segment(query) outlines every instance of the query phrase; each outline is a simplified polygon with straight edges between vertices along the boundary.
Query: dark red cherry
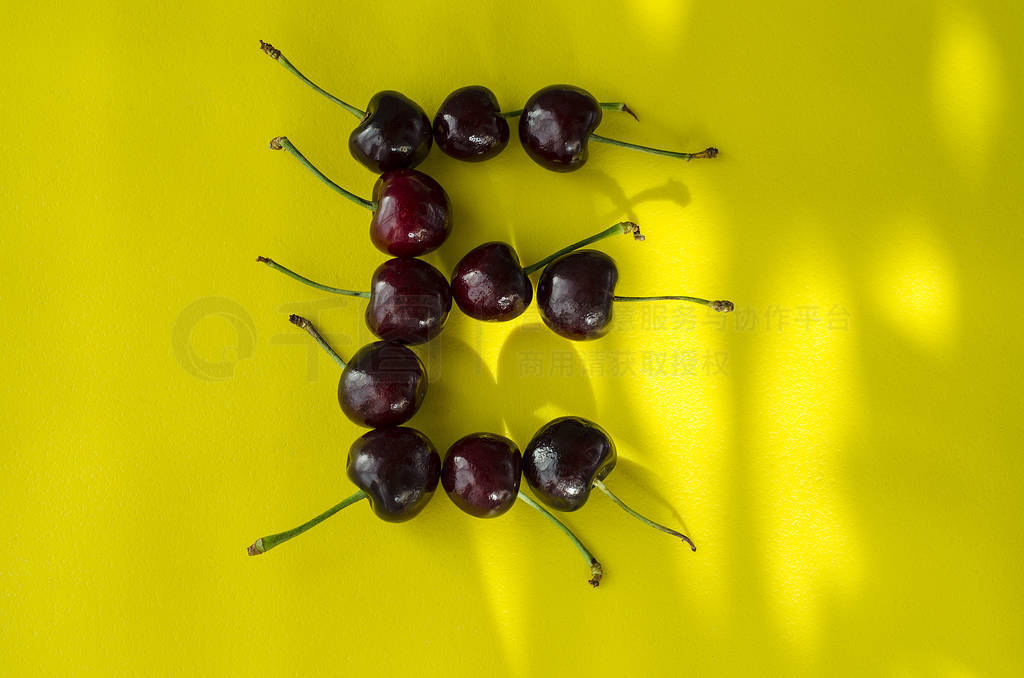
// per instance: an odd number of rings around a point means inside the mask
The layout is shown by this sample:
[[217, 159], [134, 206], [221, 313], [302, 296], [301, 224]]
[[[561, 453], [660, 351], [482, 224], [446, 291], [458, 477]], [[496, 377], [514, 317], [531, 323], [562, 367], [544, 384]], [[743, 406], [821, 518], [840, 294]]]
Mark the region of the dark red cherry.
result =
[[502, 115], [495, 95], [484, 86], [467, 86], [454, 91], [444, 100], [434, 118], [433, 127], [434, 139], [438, 147], [449, 156], [466, 161], [482, 161], [494, 157], [504, 149], [509, 139], [509, 124]]
[[542, 89], [529, 98], [520, 116], [519, 133], [521, 144], [533, 160], [547, 169], [562, 172], [574, 171], [587, 161], [589, 137], [602, 120], [602, 109], [599, 103], [591, 94], [580, 88], [569, 85], [553, 85]]
[[584, 505], [596, 480], [603, 480], [614, 468], [617, 458], [615, 446], [605, 431], [596, 424], [580, 417], [561, 417], [546, 424], [533, 437], [525, 449], [523, 464], [524, 476], [536, 496], [547, 505], [560, 511], [575, 511]]
[[445, 325], [452, 303], [451, 291], [447, 280], [436, 268], [419, 259], [391, 259], [380, 265], [375, 271], [371, 279], [369, 303], [364, 317], [371, 332], [383, 340], [405, 344], [419, 344], [428, 341], [439, 334]]
[[359, 109], [333, 95], [316, 84], [299, 71], [280, 51], [264, 41], [260, 41], [261, 50], [313, 89], [358, 118], [360, 122], [350, 135], [349, 146], [352, 155], [361, 163], [375, 173], [402, 168], [413, 168], [428, 155], [432, 142], [431, 122], [421, 107], [407, 97], [395, 91], [382, 91], [372, 97], [365, 111]]
[[270, 144], [271, 149], [287, 151], [327, 186], [347, 199], [373, 212], [370, 227], [371, 240], [378, 249], [394, 256], [413, 257], [428, 253], [441, 245], [451, 232], [451, 206], [447, 194], [437, 182], [424, 173], [410, 169], [401, 169], [384, 172], [374, 184], [372, 201], [359, 196], [333, 182], [314, 165], [285, 137], [275, 137]]
[[519, 124], [519, 134], [522, 145], [532, 159], [547, 169], [563, 172], [574, 171], [586, 163], [588, 156], [588, 144], [590, 140], [654, 154], [686, 160], [717, 157], [718, 149], [711, 146], [697, 153], [675, 151], [636, 144], [593, 134], [602, 119], [602, 109], [622, 111], [636, 118], [636, 114], [622, 102], [598, 102], [589, 92], [571, 85], [553, 85], [540, 90], [530, 98], [521, 113]]
[[542, 502], [555, 509], [565, 511], [575, 511], [585, 504], [593, 487], [597, 487], [622, 509], [648, 526], [681, 539], [695, 551], [696, 547], [688, 536], [653, 521], [631, 508], [615, 495], [603, 482], [615, 467], [617, 456], [615, 445], [606, 432], [595, 423], [581, 417], [568, 416], [555, 419], [543, 426], [532, 438], [523, 454], [523, 474], [532, 490]]
[[427, 437], [415, 429], [404, 427], [374, 429], [359, 438], [350, 447], [347, 464], [348, 477], [368, 496], [374, 512], [382, 519], [391, 522], [401, 522], [416, 516], [428, 502], [438, 483], [441, 463], [440, 457]]
[[441, 482], [447, 494], [457, 506], [470, 515], [485, 518], [496, 517], [506, 512], [517, 500], [521, 476], [521, 454], [515, 443], [505, 437], [489, 433], [477, 433], [463, 437], [450, 447], [441, 468]]
[[349, 149], [353, 156], [371, 171], [378, 173], [404, 168], [411, 168], [423, 161], [428, 154], [432, 143], [431, 123], [423, 109], [409, 98], [396, 91], [382, 91], [373, 96], [367, 106], [365, 115], [349, 136]]
[[442, 465], [441, 482], [448, 495], [457, 506], [470, 515], [483, 518], [492, 518], [503, 514], [519, 499], [543, 515], [562, 531], [577, 547], [591, 568], [590, 585], [598, 586], [603, 574], [603, 568], [589, 550], [567, 526], [527, 495], [519, 491], [521, 479], [521, 456], [518, 448], [511, 440], [499, 435], [487, 433], [476, 433], [464, 437], [451, 446]]
[[452, 275], [451, 288], [453, 298], [463, 312], [476, 319], [488, 321], [505, 321], [513, 319], [523, 313], [533, 299], [533, 286], [522, 266], [517, 254], [510, 244], [500, 242], [489, 242], [476, 247], [464, 256], [457, 264]]
[[449, 235], [452, 227], [452, 213], [449, 198], [441, 186], [429, 176], [416, 170], [401, 169], [384, 172], [376, 182], [373, 189], [373, 201], [376, 205], [370, 226], [370, 236], [373, 243], [379, 250], [397, 257], [414, 257], [423, 255], [439, 247]]
[[416, 516], [428, 502], [436, 488], [439, 478], [440, 458], [430, 441], [420, 432], [410, 428], [398, 427], [371, 430], [359, 438], [351, 445], [347, 462], [347, 475], [360, 489], [319, 515], [293, 529], [259, 538], [248, 549], [248, 555], [259, 555], [309, 530], [343, 509], [364, 499], [369, 499], [372, 509], [377, 516], [388, 522], [403, 522]]
[[735, 306], [728, 300], [709, 300], [690, 296], [674, 295], [652, 296], [620, 296], [614, 294], [618, 276], [617, 268], [610, 256], [598, 251], [581, 249], [559, 257], [544, 267], [537, 288], [537, 298], [542, 320], [552, 330], [563, 337], [574, 340], [587, 340], [598, 339], [609, 332], [614, 302], [682, 301], [704, 305], [716, 312], [731, 312]]
[[423, 401], [428, 385], [425, 368], [417, 355], [404, 346], [387, 342], [374, 342], [363, 347], [352, 356], [342, 373], [338, 388], [338, 399], [342, 409], [352, 422], [371, 428], [378, 428], [396, 426], [407, 421], [416, 413]]
[[338, 400], [343, 411], [354, 423], [371, 428], [393, 426], [403, 423], [412, 417], [421, 405], [427, 389], [427, 380], [424, 366], [416, 354], [403, 346], [386, 342], [374, 342], [363, 347], [347, 362], [335, 351], [308, 319], [294, 314], [289, 317], [290, 322], [303, 329], [329, 354], [342, 369], [338, 387]]
[[589, 340], [599, 338], [607, 334], [612, 318], [614, 291], [618, 276], [616, 265], [608, 255], [595, 250], [579, 250], [556, 259], [544, 268], [537, 286], [537, 298], [542, 320], [548, 327], [561, 336], [575, 340]]
[[449, 283], [436, 268], [419, 259], [391, 259], [378, 266], [371, 279], [370, 291], [356, 291], [327, 286], [309, 279], [265, 257], [257, 257], [259, 261], [309, 286], [331, 293], [369, 299], [365, 315], [368, 328], [382, 340], [402, 344], [417, 344], [427, 342], [442, 331], [451, 308], [452, 299]]

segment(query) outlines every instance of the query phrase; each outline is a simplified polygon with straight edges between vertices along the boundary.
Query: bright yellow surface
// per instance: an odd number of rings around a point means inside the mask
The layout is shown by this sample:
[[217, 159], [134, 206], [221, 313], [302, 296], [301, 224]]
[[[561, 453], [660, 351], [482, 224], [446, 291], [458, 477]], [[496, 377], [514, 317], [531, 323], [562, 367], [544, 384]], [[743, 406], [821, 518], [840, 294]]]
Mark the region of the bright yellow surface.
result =
[[[1024, 673], [1021, 364], [1022, 88], [1024, 13], [1015, 2], [681, 3], [647, 0], [621, 3], [251, 3], [226, 10], [206, 3], [16, 4], [5, 9], [5, 66], [0, 77], [3, 380], [0, 461], [0, 675], [809, 675], [989, 676]], [[509, 239], [529, 261], [625, 217], [641, 222], [648, 240], [604, 242], [620, 266], [619, 294], [688, 293], [735, 300], [738, 311], [724, 320], [672, 304], [622, 309], [614, 333], [598, 342], [572, 345], [540, 327], [535, 306], [515, 323], [484, 326], [454, 312], [442, 337], [421, 350], [431, 370], [431, 392], [414, 421], [442, 449], [475, 429], [506, 433], [523, 445], [545, 420], [569, 412], [595, 419], [615, 437], [622, 460], [609, 485], [655, 518], [690, 529], [698, 553], [633, 521], [600, 495], [568, 519], [607, 567], [605, 583], [595, 592], [572, 545], [523, 505], [491, 522], [471, 520], [440, 492], [416, 521], [384, 525], [361, 504], [258, 560], [244, 555], [252, 538], [293, 526], [353, 491], [343, 471], [348, 444], [361, 433], [336, 408], [336, 367], [285, 320], [287, 312], [313, 313], [344, 355], [369, 340], [361, 301], [328, 297], [255, 264], [263, 253], [327, 283], [362, 287], [382, 257], [366, 239], [367, 214], [328, 191], [266, 142], [285, 133], [333, 178], [366, 195], [374, 178], [346, 152], [352, 117], [307, 89], [257, 50], [260, 38], [271, 41], [319, 83], [361, 106], [380, 88], [400, 89], [432, 111], [455, 86], [484, 82], [511, 109], [546, 83], [569, 82], [635, 107], [642, 123], [607, 112], [602, 134], [691, 150], [718, 144], [720, 159], [687, 164], [596, 144], [584, 170], [560, 176], [533, 165], [514, 139], [503, 155], [483, 165], [460, 164], [435, 151], [421, 167], [447, 187], [457, 211], [456, 231], [430, 261], [447, 272], [467, 249], [487, 239]]]

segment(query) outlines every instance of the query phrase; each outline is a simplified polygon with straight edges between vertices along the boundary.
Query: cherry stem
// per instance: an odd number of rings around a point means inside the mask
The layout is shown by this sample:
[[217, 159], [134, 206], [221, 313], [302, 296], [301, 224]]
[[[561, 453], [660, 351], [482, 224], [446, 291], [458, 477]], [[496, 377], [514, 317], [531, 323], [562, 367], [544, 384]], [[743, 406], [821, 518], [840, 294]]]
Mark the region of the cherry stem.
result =
[[717, 156], [719, 151], [714, 147], [709, 147], [702, 151], [693, 153], [680, 152], [654, 148], [635, 144], [605, 137], [595, 134], [591, 134], [590, 138], [595, 141], [623, 147], [650, 153], [689, 160], [703, 158], [713, 158]]
[[635, 112], [631, 109], [623, 102], [600, 102], [600, 107], [605, 110], [612, 110], [626, 113], [631, 116], [637, 121], [639, 121], [639, 119]]
[[627, 302], [640, 301], [672, 300], [687, 301], [707, 306], [717, 312], [729, 312], [734, 309], [734, 305], [731, 301], [723, 300], [708, 300], [695, 297], [685, 296], [673, 295], [671, 296], [647, 296], [643, 297], [621, 296], [613, 296], [613, 301], [623, 301]]
[[523, 268], [524, 273], [528, 275], [541, 269], [559, 257], [589, 244], [617, 234], [631, 234], [635, 240], [640, 241], [646, 239], [640, 232], [639, 226], [633, 222], [625, 221], [616, 224], [603, 231], [559, 250], [551, 255], [534, 264]]
[[295, 67], [290, 62], [282, 53], [270, 44], [260, 40], [261, 45], [260, 49], [273, 59], [277, 61], [288, 70], [310, 87], [358, 118], [362, 119], [367, 113], [339, 99], [317, 85], [310, 80]]
[[360, 490], [316, 517], [305, 523], [288, 531], [266, 536], [256, 540], [253, 544], [248, 547], [248, 555], [253, 556], [262, 554], [274, 547], [301, 534], [325, 520], [346, 507], [367, 497], [366, 491]]
[[[638, 121], [637, 115], [623, 102], [602, 102], [598, 105], [603, 109], [624, 112], [628, 114]], [[523, 109], [516, 109], [509, 111], [500, 113], [500, 117], [509, 118], [518, 117], [523, 113]]]
[[293, 324], [307, 331], [317, 343], [321, 345], [342, 369], [347, 368], [347, 363], [342, 359], [319, 333], [310, 320], [297, 315], [293, 314], [289, 316], [289, 321]]
[[591, 553], [568, 527], [557, 518], [530, 497], [520, 491], [517, 497], [539, 512], [551, 521], [564, 533], [570, 538], [582, 554], [590, 566], [591, 570], [591, 578], [588, 582], [594, 587], [598, 587], [603, 575], [603, 569], [601, 565]]
[[326, 176], [306, 158], [298, 150], [285, 136], [273, 138], [269, 145], [272, 150], [286, 150], [330, 188], [349, 200], [374, 212], [377, 207], [376, 203], [358, 196], [336, 184]]
[[692, 551], [696, 551], [696, 547], [692, 540], [687, 536], [651, 520], [629, 507], [607, 488], [601, 480], [595, 478], [594, 485], [610, 497], [618, 506], [637, 519], [654, 528], [679, 538], [690, 545]]
[[279, 264], [270, 258], [259, 256], [257, 261], [265, 264], [272, 268], [293, 278], [307, 285], [326, 292], [363, 298], [370, 298], [370, 292], [354, 291], [332, 287], [318, 283], [303, 276]]

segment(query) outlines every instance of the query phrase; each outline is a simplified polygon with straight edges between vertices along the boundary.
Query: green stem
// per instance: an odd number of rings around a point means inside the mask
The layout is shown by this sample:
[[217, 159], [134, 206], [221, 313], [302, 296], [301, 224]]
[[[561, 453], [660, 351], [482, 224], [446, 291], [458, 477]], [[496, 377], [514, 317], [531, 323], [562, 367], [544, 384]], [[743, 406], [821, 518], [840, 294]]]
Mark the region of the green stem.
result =
[[270, 144], [270, 148], [274, 150], [286, 150], [324, 183], [333, 190], [349, 200], [370, 210], [375, 212], [377, 206], [375, 202], [360, 197], [338, 185], [328, 178], [324, 174], [299, 152], [297, 148], [285, 137], [281, 136], [271, 140]]
[[559, 257], [589, 244], [617, 234], [632, 234], [635, 240], [641, 241], [646, 238], [640, 233], [639, 226], [633, 222], [625, 221], [616, 224], [603, 231], [559, 250], [551, 255], [529, 266], [523, 268], [524, 273], [528, 275], [541, 269]]
[[600, 102], [600, 107], [605, 110], [612, 110], [626, 113], [631, 116], [636, 120], [639, 121], [638, 117], [635, 112], [631, 109], [623, 102]]
[[591, 553], [568, 527], [540, 505], [524, 493], [520, 491], [517, 497], [539, 512], [555, 524], [561, 531], [567, 535], [580, 551], [590, 566], [592, 578], [588, 581], [592, 586], [598, 587], [604, 573], [601, 565]]
[[523, 113], [523, 109], [516, 109], [514, 110], [505, 112], [501, 112], [499, 115], [505, 118], [510, 118], [517, 117]]
[[601, 480], [595, 478], [594, 485], [610, 497], [615, 503], [635, 518], [654, 528], [680, 538], [689, 545], [693, 551], [696, 551], [696, 546], [688, 536], [655, 522], [638, 513], [623, 502], [607, 488]]
[[297, 69], [290, 62], [279, 50], [275, 49], [272, 45], [261, 40], [261, 50], [273, 59], [277, 61], [288, 70], [310, 87], [324, 96], [333, 102], [339, 105], [356, 117], [362, 119], [367, 113], [339, 99], [317, 85], [310, 80]]
[[655, 154], [678, 158], [689, 160], [701, 158], [712, 158], [716, 157], [718, 153], [718, 149], [714, 147], [709, 147], [702, 151], [694, 153], [679, 152], [649, 147], [613, 139], [595, 134], [591, 134], [590, 138], [595, 141]]
[[366, 491], [360, 490], [316, 517], [305, 523], [288, 531], [266, 536], [256, 540], [253, 544], [248, 547], [248, 554], [252, 556], [259, 555], [284, 542], [303, 533], [348, 506], [367, 497]]
[[266, 257], [259, 256], [256, 261], [267, 264], [270, 267], [283, 273], [307, 285], [326, 292], [363, 298], [370, 298], [370, 292], [354, 291], [337, 288], [324, 285], [311, 280], [289, 269]]
[[347, 364], [334, 350], [320, 334], [309, 319], [293, 314], [289, 316], [289, 321], [294, 324], [307, 331], [320, 346], [324, 348], [328, 353], [342, 369], [346, 368]]
[[622, 296], [613, 296], [613, 301], [622, 301], [626, 302], [639, 301], [672, 300], [687, 301], [707, 306], [718, 312], [729, 312], [734, 309], [734, 305], [731, 301], [723, 300], [708, 300], [695, 297], [675, 295], [669, 296], [646, 296], [642, 297]]

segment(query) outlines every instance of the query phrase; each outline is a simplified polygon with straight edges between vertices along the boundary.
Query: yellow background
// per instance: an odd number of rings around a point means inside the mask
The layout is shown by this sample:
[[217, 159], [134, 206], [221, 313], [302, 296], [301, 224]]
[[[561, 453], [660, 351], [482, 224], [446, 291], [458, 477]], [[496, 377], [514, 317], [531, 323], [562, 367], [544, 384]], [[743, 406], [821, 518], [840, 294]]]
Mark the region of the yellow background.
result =
[[[837, 675], [969, 676], [1022, 674], [1024, 623], [1020, 362], [1023, 11], [1013, 2], [707, 3], [644, 2], [254, 3], [227, 8], [198, 3], [28, 3], [5, 8], [5, 64], [0, 79], [3, 387], [0, 468], [0, 675]], [[609, 484], [642, 511], [691, 531], [698, 553], [635, 522], [600, 495], [567, 520], [606, 564], [605, 584], [593, 591], [572, 545], [523, 505], [494, 522], [471, 520], [440, 492], [414, 522], [382, 524], [361, 504], [258, 560], [244, 554], [254, 537], [296, 525], [354, 490], [343, 471], [347, 447], [362, 432], [338, 413], [335, 366], [284, 319], [289, 311], [313, 314], [344, 356], [369, 340], [361, 301], [321, 295], [253, 262], [263, 253], [326, 283], [359, 288], [383, 258], [367, 240], [368, 214], [328, 191], [266, 142], [283, 133], [338, 182], [368, 195], [374, 178], [346, 152], [352, 116], [313, 93], [258, 51], [258, 39], [270, 40], [316, 81], [360, 107], [380, 88], [401, 89], [432, 113], [454, 87], [482, 82], [512, 109], [543, 85], [565, 81], [634, 107], [642, 122], [606, 112], [601, 134], [691, 150], [717, 144], [721, 158], [688, 164], [595, 144], [586, 168], [567, 176], [547, 172], [530, 162], [514, 138], [502, 156], [482, 165], [461, 164], [435, 151], [421, 167], [446, 186], [458, 214], [454, 234], [429, 260], [447, 273], [464, 252], [482, 240], [509, 239], [527, 262], [626, 217], [642, 223], [647, 242], [605, 241], [620, 268], [619, 294], [691, 293], [738, 303], [728, 322], [670, 304], [623, 312], [612, 334], [598, 342], [573, 345], [540, 328], [535, 306], [514, 323], [483, 326], [454, 311], [443, 337], [420, 350], [431, 370], [431, 392], [413, 423], [442, 449], [475, 429], [508, 434], [522, 445], [546, 419], [572, 412], [601, 422], [618, 442], [621, 461]]]

